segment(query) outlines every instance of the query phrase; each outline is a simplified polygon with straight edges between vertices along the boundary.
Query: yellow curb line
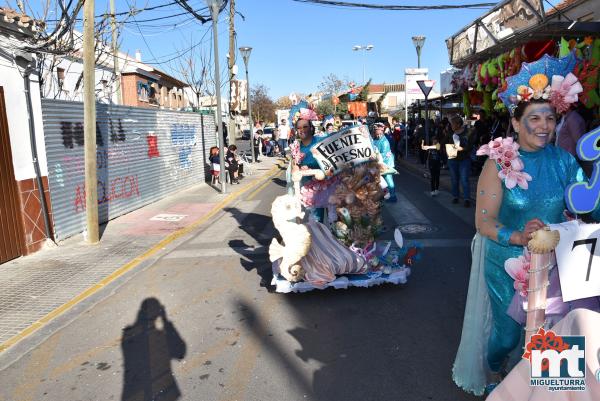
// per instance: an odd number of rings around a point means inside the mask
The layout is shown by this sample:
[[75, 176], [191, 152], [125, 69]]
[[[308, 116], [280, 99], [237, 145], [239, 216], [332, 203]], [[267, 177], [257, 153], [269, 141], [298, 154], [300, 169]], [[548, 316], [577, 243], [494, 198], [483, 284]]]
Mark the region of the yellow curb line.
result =
[[127, 272], [135, 267], [170, 243], [192, 231], [204, 223], [225, 207], [229, 203], [242, 194], [256, 186], [259, 186], [257, 190], [253, 191], [252, 195], [255, 195], [259, 189], [262, 190], [266, 185], [271, 182], [271, 177], [279, 173], [280, 164], [275, 164], [271, 169], [266, 172], [264, 181], [259, 179], [255, 182], [245, 186], [230, 194], [225, 198], [214, 206], [211, 211], [186, 227], [183, 228], [169, 235], [145, 252], [119, 268], [96, 284], [85, 290], [67, 302], [53, 310], [46, 315], [0, 345], [0, 354], [10, 347], [36, 331], [71, 308], [95, 293]]

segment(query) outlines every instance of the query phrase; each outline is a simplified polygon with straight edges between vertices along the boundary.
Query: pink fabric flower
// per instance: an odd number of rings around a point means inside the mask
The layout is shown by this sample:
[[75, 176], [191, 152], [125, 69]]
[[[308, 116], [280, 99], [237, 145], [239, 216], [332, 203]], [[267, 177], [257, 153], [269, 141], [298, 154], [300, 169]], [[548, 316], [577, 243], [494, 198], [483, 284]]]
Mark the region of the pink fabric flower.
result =
[[299, 141], [295, 141], [294, 143], [289, 146], [291, 155], [295, 162], [295, 163], [299, 165], [302, 161], [304, 159], [305, 155], [304, 153], [300, 151], [300, 148]]
[[481, 146], [477, 151], [477, 155], [488, 155], [490, 159], [495, 160], [500, 169], [498, 173], [499, 178], [505, 181], [505, 184], [508, 189], [511, 189], [518, 185], [521, 188], [528, 189], [528, 182], [532, 179], [530, 175], [522, 171], [524, 168], [524, 164], [520, 158], [518, 150], [520, 146], [515, 142], [511, 136], [507, 138], [497, 138], [487, 144]]
[[318, 117], [315, 111], [311, 109], [302, 108], [300, 111], [300, 118], [303, 119], [307, 120], [312, 121], [318, 120]]
[[506, 160], [510, 162], [518, 157], [516, 152], [511, 148], [513, 147], [506, 147], [506, 146], [502, 148], [503, 150], [503, 156]]
[[530, 261], [528, 258], [528, 254], [525, 256], [520, 256], [517, 258], [510, 258], [506, 260], [504, 266], [505, 270], [514, 281], [513, 287], [517, 291], [524, 297], [528, 296], [527, 295], [528, 283], [529, 277]]
[[528, 174], [524, 172], [520, 171], [516, 171], [509, 168], [507, 169], [501, 169], [498, 174], [499, 177], [505, 181], [505, 184], [508, 189], [512, 189], [517, 185], [523, 189], [528, 189], [528, 181], [532, 181], [532, 177]]
[[523, 170], [524, 166], [524, 165], [521, 159], [517, 157], [517, 158], [512, 159], [510, 162], [511, 164], [511, 168], [514, 170], [519, 171]]
[[562, 113], [567, 111], [570, 108], [571, 104], [577, 102], [579, 93], [583, 92], [583, 88], [577, 77], [574, 74], [570, 73], [563, 77], [559, 75], [554, 75], [552, 78], [550, 102], [556, 108], [558, 112]]

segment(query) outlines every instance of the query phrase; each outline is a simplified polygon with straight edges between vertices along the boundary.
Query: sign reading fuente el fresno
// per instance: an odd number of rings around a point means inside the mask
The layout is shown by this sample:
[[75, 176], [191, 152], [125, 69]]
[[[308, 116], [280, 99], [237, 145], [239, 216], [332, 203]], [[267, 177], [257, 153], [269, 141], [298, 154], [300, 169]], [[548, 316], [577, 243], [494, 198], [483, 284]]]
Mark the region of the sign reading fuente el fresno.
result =
[[368, 161], [376, 155], [372, 145], [368, 128], [365, 126], [357, 126], [338, 132], [316, 144], [311, 151], [323, 171], [336, 174], [349, 164], [354, 165]]

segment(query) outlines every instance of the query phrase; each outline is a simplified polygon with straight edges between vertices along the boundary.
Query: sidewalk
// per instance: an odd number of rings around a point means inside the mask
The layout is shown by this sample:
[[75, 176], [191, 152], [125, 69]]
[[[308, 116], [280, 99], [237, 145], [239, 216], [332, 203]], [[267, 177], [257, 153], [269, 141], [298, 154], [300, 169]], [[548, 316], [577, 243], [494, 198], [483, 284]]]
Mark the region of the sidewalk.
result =
[[[397, 164], [398, 167], [403, 167], [417, 174], [425, 179], [429, 182], [429, 171], [426, 164], [421, 164], [417, 156], [409, 154], [407, 159], [402, 158]], [[442, 168], [440, 176], [440, 190], [445, 190], [451, 193], [451, 183], [449, 170]], [[474, 206], [474, 202], [476, 198], [476, 194], [477, 184], [479, 177], [470, 175], [470, 188], [471, 198], [473, 201], [472, 205]], [[461, 189], [461, 196], [462, 194], [462, 187]]]
[[0, 265], [0, 353], [16, 343], [127, 272], [137, 266], [172, 242], [200, 226], [245, 192], [261, 189], [261, 185], [280, 172], [281, 158], [262, 157], [260, 163], [253, 163], [254, 174], [245, 177], [239, 185], [227, 185], [229, 194], [220, 194], [218, 188], [202, 183], [110, 221], [101, 228], [101, 239], [98, 245], [86, 245], [82, 234], [69, 238], [57, 246], [53, 245], [34, 254], [16, 259]]

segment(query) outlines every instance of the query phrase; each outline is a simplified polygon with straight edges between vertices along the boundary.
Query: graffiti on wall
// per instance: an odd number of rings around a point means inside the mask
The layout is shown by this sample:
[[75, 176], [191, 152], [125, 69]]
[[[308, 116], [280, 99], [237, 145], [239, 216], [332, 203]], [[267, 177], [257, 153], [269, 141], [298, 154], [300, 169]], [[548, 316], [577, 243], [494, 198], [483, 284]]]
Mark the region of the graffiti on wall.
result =
[[147, 152], [149, 160], [150, 159], [154, 157], [160, 157], [160, 155], [158, 147], [158, 137], [152, 132], [147, 135], [146, 139], [147, 139], [148, 148]]
[[[63, 145], [66, 148], [72, 149], [76, 146], [84, 146], [84, 122], [61, 121], [60, 126]], [[137, 130], [132, 130], [129, 136], [122, 123], [130, 121], [128, 120], [117, 119], [115, 123], [112, 118], [108, 120], [109, 136], [111, 143], [116, 144], [125, 142], [128, 138], [131, 140], [139, 139], [141, 136]], [[97, 146], [104, 146], [104, 142], [99, 122], [96, 122], [96, 142]]]
[[192, 150], [196, 143], [196, 128], [194, 125], [182, 124], [172, 124], [170, 128], [171, 134], [171, 145], [177, 149], [178, 157], [178, 168], [182, 170], [189, 170], [193, 167], [192, 162]]
[[[98, 193], [98, 205], [105, 204], [117, 199], [126, 199], [140, 196], [139, 188], [138, 175], [129, 175], [122, 177], [117, 177], [107, 181], [100, 179], [97, 181]], [[86, 207], [86, 197], [85, 184], [78, 184], [75, 190], [74, 203], [75, 212], [78, 213], [85, 211]]]
[[[64, 147], [67, 148], [73, 149], [75, 145], [80, 146], [84, 146], [84, 126], [82, 122], [77, 122], [63, 121], [60, 122], [62, 139]], [[104, 146], [102, 135], [99, 124], [96, 122], [96, 142], [97, 146]]]

